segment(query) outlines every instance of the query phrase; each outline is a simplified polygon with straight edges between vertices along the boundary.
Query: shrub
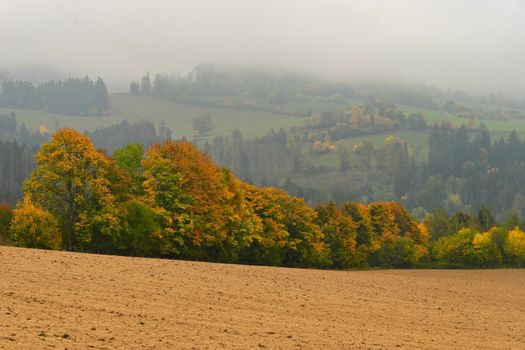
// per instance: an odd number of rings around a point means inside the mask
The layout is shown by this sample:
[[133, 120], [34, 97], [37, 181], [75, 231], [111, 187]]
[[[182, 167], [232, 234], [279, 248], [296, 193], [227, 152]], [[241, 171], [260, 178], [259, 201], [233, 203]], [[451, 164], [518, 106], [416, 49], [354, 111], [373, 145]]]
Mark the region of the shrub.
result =
[[380, 249], [374, 252], [369, 255], [369, 261], [371, 266], [389, 266], [399, 268], [407, 268], [418, 264], [427, 254], [428, 250], [425, 246], [418, 244], [412, 239], [408, 237], [388, 236], [383, 239]]
[[484, 233], [479, 233], [475, 235], [472, 243], [477, 259], [477, 266], [493, 266], [502, 263], [502, 255], [500, 250], [494, 239], [494, 229]]
[[525, 266], [525, 232], [521, 231], [517, 226], [516, 228], [508, 233], [507, 239], [504, 245], [504, 251], [509, 263], [514, 264], [521, 266]]
[[54, 249], [60, 249], [62, 244], [61, 233], [58, 226], [58, 222], [50, 213], [35, 206], [28, 195], [20, 208], [15, 209], [10, 229], [10, 239], [18, 246], [33, 248]]
[[476, 265], [477, 258], [472, 243], [474, 236], [478, 233], [474, 230], [469, 228], [465, 228], [460, 230], [457, 234], [442, 237], [436, 241], [433, 247], [433, 253], [436, 260], [440, 263], [448, 265], [464, 265], [471, 266]]

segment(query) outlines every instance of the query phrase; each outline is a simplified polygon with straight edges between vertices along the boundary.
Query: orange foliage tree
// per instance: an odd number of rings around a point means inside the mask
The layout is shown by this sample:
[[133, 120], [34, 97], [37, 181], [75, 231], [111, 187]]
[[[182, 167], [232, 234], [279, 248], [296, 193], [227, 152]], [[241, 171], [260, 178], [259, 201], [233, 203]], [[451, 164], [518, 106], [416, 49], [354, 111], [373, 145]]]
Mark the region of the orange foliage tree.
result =
[[376, 202], [368, 206], [369, 214], [373, 229], [376, 249], [369, 255], [369, 260], [372, 265], [384, 266], [405, 267], [413, 266], [428, 254], [427, 245], [429, 237], [428, 232], [424, 226], [418, 224], [410, 215], [399, 203], [391, 202]]
[[167, 141], [161, 145], [152, 145], [143, 163], [145, 180], [144, 187], [147, 202], [154, 207], [163, 218], [163, 230], [164, 252], [169, 256], [179, 256], [198, 259], [223, 260], [235, 260], [240, 249], [249, 244], [250, 237], [257, 224], [253, 217], [246, 209], [241, 196], [237, 180], [227, 171], [222, 170], [210, 161], [206, 155], [198, 151], [191, 143], [183, 141]]

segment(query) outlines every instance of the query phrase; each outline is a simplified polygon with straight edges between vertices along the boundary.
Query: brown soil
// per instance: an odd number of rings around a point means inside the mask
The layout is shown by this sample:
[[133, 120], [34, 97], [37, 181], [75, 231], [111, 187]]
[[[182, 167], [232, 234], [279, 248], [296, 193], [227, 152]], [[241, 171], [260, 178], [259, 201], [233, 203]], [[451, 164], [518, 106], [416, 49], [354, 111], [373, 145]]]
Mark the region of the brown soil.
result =
[[525, 349], [525, 270], [470, 270], [456, 271], [422, 270], [353, 271], [345, 272], [259, 267], [93, 255], [0, 247], [0, 349], [215, 349], [219, 348], [240, 349], [266, 348], [271, 349], [408, 349]]

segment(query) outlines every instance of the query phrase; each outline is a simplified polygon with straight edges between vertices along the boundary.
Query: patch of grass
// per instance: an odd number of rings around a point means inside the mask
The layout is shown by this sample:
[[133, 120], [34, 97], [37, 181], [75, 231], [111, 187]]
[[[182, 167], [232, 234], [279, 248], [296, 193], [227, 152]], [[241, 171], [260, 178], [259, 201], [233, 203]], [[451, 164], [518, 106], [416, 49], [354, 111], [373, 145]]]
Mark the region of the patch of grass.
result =
[[192, 137], [196, 134], [192, 126], [192, 119], [202, 113], [207, 112], [211, 115], [215, 128], [209, 135], [219, 135], [230, 134], [233, 130], [238, 129], [247, 137], [259, 136], [271, 129], [287, 128], [294, 125], [300, 125], [307, 119], [303, 117], [287, 116], [269, 112], [203, 107], [170, 102], [156, 97], [133, 96], [127, 94], [112, 94], [113, 114], [129, 121], [144, 119], [157, 123], [164, 119], [167, 126], [171, 128], [175, 137]]

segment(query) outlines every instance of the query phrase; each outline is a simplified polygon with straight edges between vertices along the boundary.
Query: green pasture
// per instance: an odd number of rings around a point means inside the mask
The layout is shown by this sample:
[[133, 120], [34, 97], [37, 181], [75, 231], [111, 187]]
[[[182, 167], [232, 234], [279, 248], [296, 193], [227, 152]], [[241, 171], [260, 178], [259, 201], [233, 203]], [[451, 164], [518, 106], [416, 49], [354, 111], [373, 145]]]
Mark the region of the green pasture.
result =
[[236, 129], [241, 130], [246, 137], [253, 137], [262, 135], [271, 129], [287, 128], [296, 125], [300, 125], [309, 118], [283, 115], [270, 112], [238, 110], [234, 109], [203, 107], [170, 102], [156, 97], [138, 96], [133, 96], [129, 94], [110, 94], [112, 114], [107, 116], [79, 116], [63, 115], [31, 110], [12, 109], [0, 108], [0, 113], [16, 112], [18, 122], [24, 122], [28, 128], [35, 129], [42, 125], [46, 126], [50, 130], [54, 130], [56, 124], [60, 127], [70, 127], [80, 130], [90, 130], [118, 123], [124, 120], [131, 122], [142, 120], [149, 120], [158, 126], [163, 119], [176, 138], [185, 137], [192, 138], [195, 134], [192, 124], [192, 119], [202, 113], [209, 112], [216, 127], [209, 136], [225, 134], [229, 134]]

